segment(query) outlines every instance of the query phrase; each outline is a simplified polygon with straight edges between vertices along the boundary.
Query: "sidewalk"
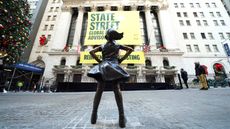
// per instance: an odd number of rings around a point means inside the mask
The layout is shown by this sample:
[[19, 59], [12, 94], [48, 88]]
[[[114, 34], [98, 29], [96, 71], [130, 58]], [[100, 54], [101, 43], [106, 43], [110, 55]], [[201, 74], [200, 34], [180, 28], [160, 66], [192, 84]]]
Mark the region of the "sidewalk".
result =
[[[229, 104], [230, 96], [230, 88], [212, 88], [207, 91], [202, 91], [198, 89], [168, 90], [138, 91], [127, 91], [123, 92], [125, 112], [128, 121], [126, 129], [230, 129], [230, 102]], [[101, 103], [99, 107], [97, 124], [93, 125], [90, 124], [90, 118], [92, 107], [92, 101], [94, 96], [94, 92], [56, 93], [8, 93], [4, 94], [0, 92], [0, 129], [119, 129], [118, 122], [118, 113], [114, 97], [113, 92], [105, 92], [102, 97]]]

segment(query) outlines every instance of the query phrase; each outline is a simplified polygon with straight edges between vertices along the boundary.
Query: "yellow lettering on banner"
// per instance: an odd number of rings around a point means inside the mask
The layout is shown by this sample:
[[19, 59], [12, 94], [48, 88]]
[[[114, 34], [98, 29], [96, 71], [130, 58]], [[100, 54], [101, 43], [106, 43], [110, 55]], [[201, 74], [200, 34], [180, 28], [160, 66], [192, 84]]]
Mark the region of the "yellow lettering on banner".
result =
[[[129, 55], [127, 59], [122, 62], [122, 64], [126, 64], [130, 63], [137, 64], [145, 64], [145, 61], [144, 54], [141, 50], [141, 52], [133, 52]], [[97, 61], [93, 59], [89, 53], [90, 52], [81, 52], [80, 57], [80, 63], [87, 64], [92, 64], [97, 63]], [[101, 52], [96, 53], [97, 56], [101, 59], [102, 57]], [[121, 51], [120, 56], [123, 56], [125, 53], [126, 52], [122, 52]]]
[[124, 37], [120, 40], [119, 39], [119, 44], [128, 45], [141, 45], [141, 36], [140, 29], [139, 16], [139, 12], [137, 11], [107, 11], [105, 12], [88, 12], [88, 20], [87, 29], [84, 46], [85, 45], [100, 45], [105, 43], [106, 42], [105, 35], [106, 31], [110, 28], [113, 28], [119, 32], [123, 32], [124, 33]]

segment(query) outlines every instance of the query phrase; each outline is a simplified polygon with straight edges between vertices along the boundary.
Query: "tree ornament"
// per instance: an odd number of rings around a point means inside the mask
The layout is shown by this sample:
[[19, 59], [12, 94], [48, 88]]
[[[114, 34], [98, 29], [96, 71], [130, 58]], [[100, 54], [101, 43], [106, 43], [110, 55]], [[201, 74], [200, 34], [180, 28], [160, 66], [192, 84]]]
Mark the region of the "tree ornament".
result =
[[0, 58], [2, 58], [8, 55], [6, 51], [0, 50]]
[[4, 27], [1, 23], [0, 25], [0, 29], [4, 29]]

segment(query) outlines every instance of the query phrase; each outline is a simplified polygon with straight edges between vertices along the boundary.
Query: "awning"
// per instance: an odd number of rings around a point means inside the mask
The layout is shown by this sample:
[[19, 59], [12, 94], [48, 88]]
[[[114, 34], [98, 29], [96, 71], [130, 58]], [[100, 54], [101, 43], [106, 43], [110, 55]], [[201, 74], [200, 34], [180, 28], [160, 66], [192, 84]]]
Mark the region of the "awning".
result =
[[44, 70], [45, 69], [31, 64], [23, 63], [18, 63], [12, 66], [15, 67], [15, 68], [29, 71], [37, 73], [42, 73]]

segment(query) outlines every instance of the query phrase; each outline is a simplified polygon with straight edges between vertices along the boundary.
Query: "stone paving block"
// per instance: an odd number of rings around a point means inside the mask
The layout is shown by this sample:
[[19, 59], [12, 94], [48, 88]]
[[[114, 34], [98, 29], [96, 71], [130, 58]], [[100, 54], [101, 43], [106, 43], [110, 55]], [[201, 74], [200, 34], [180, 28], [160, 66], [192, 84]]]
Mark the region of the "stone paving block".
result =
[[[201, 91], [197, 89], [171, 90], [147, 91], [127, 91], [123, 92], [123, 97], [125, 113], [127, 120], [126, 129], [230, 129], [230, 102], [229, 104], [230, 96], [230, 88], [218, 88], [216, 89], [210, 89], [207, 91]], [[118, 111], [113, 92], [104, 92], [98, 111], [98, 119], [96, 125], [91, 125], [90, 121], [94, 92], [81, 92], [77, 93], [52, 93], [48, 94], [44, 93], [14, 93], [0, 94], [0, 129], [120, 129], [118, 123]]]

